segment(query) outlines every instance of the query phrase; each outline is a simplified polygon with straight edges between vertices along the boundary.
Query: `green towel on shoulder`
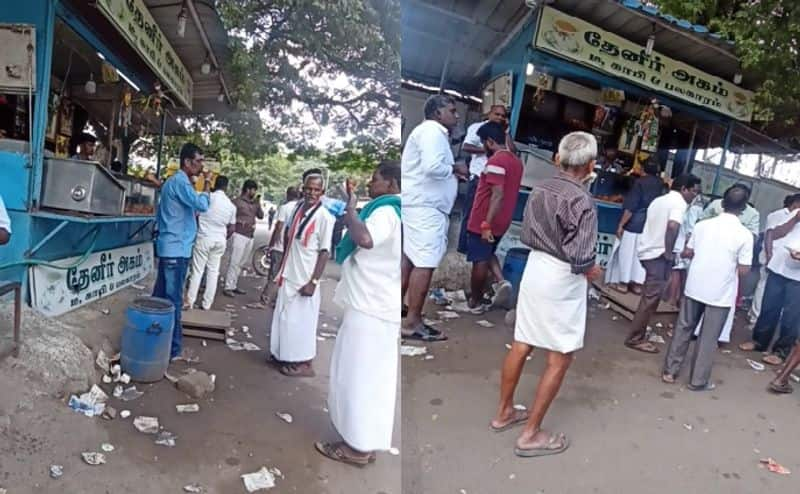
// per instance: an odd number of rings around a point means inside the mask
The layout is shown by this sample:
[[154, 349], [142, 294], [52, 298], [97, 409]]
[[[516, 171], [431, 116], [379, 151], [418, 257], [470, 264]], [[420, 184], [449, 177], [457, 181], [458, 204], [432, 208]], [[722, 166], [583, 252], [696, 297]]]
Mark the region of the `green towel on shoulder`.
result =
[[[383, 206], [391, 206], [401, 219], [401, 199], [399, 195], [383, 195], [367, 203], [360, 212], [358, 216], [361, 221], [365, 222], [370, 215], [379, 208]], [[347, 257], [355, 251], [357, 247], [351, 237], [349, 231], [342, 239], [336, 248], [335, 261], [339, 264], [343, 264]]]

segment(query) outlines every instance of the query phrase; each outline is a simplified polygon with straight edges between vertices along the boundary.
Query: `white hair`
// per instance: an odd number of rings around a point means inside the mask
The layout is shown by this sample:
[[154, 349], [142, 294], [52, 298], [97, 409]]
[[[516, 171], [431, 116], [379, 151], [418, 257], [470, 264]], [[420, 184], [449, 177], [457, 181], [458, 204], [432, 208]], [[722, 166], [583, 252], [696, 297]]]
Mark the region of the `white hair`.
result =
[[586, 165], [597, 157], [597, 142], [595, 136], [589, 133], [580, 131], [570, 133], [563, 137], [558, 146], [558, 153], [561, 167], [581, 167]]

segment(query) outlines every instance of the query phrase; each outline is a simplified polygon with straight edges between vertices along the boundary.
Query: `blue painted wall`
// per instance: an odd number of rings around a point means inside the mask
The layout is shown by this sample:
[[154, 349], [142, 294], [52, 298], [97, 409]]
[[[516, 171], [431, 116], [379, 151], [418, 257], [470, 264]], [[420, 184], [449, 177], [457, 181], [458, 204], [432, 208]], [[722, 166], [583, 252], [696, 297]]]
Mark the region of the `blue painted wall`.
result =
[[528, 54], [534, 37], [537, 18], [533, 17], [517, 35], [497, 56], [490, 66], [490, 73], [492, 77], [511, 71], [513, 75], [513, 88], [510, 121], [511, 135], [515, 134], [525, 88]]

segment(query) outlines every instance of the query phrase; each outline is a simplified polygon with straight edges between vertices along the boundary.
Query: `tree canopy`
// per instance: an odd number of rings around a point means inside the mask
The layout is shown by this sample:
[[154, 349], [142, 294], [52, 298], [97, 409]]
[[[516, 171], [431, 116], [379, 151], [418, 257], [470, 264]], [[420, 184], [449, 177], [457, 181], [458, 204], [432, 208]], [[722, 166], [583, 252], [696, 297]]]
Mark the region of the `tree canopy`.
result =
[[673, 15], [706, 25], [735, 42], [737, 54], [742, 61], [743, 69], [760, 76], [760, 86], [756, 98], [759, 112], [767, 119], [756, 123], [781, 133], [797, 136], [797, 132], [790, 129], [797, 127], [800, 110], [800, 86], [796, 82], [800, 67], [800, 2], [793, 0], [655, 0], [656, 4], [664, 11]]

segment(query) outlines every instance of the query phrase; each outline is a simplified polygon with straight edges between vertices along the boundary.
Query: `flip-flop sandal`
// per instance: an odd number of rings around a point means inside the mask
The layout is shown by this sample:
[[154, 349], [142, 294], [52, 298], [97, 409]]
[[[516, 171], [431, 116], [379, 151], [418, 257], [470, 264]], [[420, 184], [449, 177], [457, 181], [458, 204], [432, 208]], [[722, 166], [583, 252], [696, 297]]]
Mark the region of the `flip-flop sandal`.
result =
[[790, 384], [786, 383], [782, 384], [778, 384], [771, 382], [768, 388], [771, 392], [778, 394], [789, 394], [793, 392], [793, 388]]
[[280, 369], [280, 373], [286, 376], [291, 377], [315, 377], [315, 373], [313, 369], [309, 368], [301, 368], [295, 365], [283, 365]]
[[716, 385], [713, 383], [705, 383], [707, 384], [701, 386], [697, 386], [690, 384], [687, 385], [687, 389], [694, 391], [700, 392], [701, 391], [710, 391], [715, 389]]
[[670, 374], [662, 374], [661, 380], [665, 383], [670, 384], [674, 384], [676, 381], [676, 377]]
[[[548, 442], [544, 447], [527, 449], [515, 447], [514, 452], [517, 456], [527, 458], [554, 455], [559, 454], [565, 451], [570, 445], [569, 440], [564, 433], [552, 434]], [[553, 446], [560, 440], [560, 446], [554, 447]]]
[[783, 364], [784, 360], [778, 356], [773, 354], [766, 356], [762, 358], [762, 361], [767, 364], [775, 366], [779, 366]]
[[324, 456], [332, 460], [344, 463], [361, 468], [366, 466], [373, 461], [372, 456], [365, 458], [354, 458], [347, 455], [342, 449], [340, 445], [328, 443], [315, 442], [314, 445], [317, 451]]
[[514, 416], [511, 421], [500, 427], [496, 427], [490, 423], [490, 430], [493, 432], [498, 433], [506, 431], [512, 428], [522, 424], [526, 423], [529, 417], [527, 410], [514, 410]]
[[750, 352], [756, 350], [756, 343], [751, 341], [749, 342], [745, 342], [738, 345], [739, 350], [744, 351]]
[[426, 324], [423, 324], [415, 329], [411, 335], [403, 336], [403, 339], [410, 340], [416, 340], [426, 342], [433, 342], [444, 341], [448, 339], [447, 336], [443, 335], [441, 332]]
[[653, 344], [647, 341], [643, 341], [637, 343], [629, 342], [625, 342], [625, 346], [631, 349], [646, 353], [655, 354], [659, 353], [659, 349]]
[[496, 307], [507, 308], [509, 304], [513, 290], [513, 286], [509, 283], [504, 283], [499, 285], [494, 296], [491, 300], [492, 307]]

